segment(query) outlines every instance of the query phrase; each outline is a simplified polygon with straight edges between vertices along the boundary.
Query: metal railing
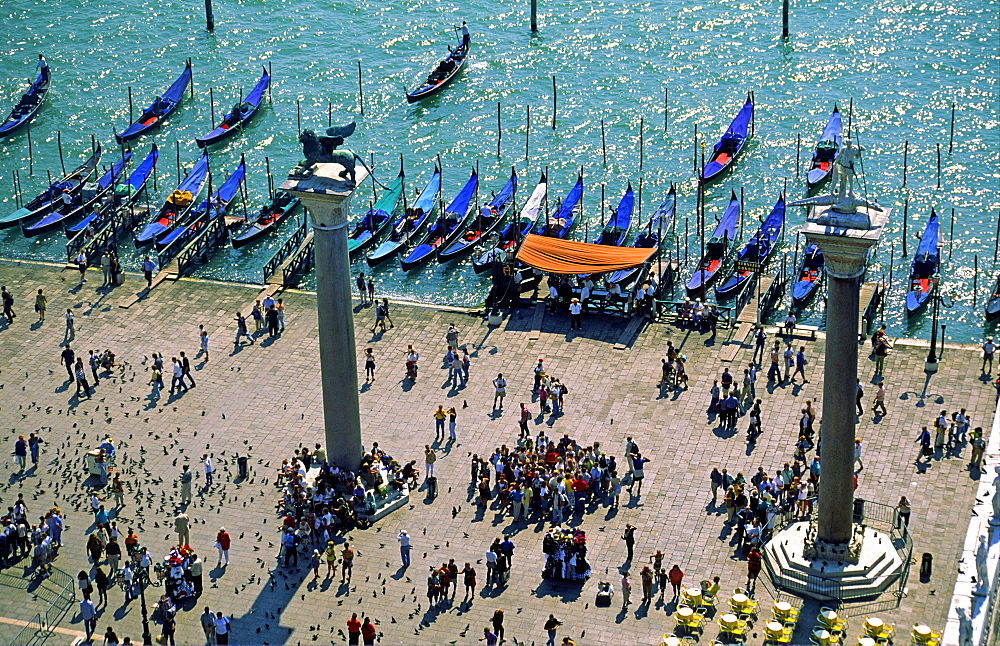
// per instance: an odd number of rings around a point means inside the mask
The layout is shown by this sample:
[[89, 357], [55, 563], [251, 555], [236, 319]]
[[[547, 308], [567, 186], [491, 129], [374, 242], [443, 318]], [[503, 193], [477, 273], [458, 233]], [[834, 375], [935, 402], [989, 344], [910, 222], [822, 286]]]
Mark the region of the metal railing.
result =
[[224, 215], [221, 214], [206, 223], [204, 229], [198, 232], [176, 256], [178, 267], [178, 274], [183, 275], [195, 260], [206, 261], [209, 250], [215, 246], [226, 236], [227, 228]]
[[290, 285], [295, 274], [307, 271], [311, 265], [314, 259], [315, 247], [315, 243], [314, 239], [310, 239], [307, 243], [294, 253], [282, 270], [282, 285]]
[[267, 282], [281, 265], [304, 241], [309, 229], [307, 220], [304, 216], [302, 223], [282, 245], [278, 250], [264, 265], [262, 269], [263, 282]]
[[[684, 301], [664, 300], [655, 300], [656, 315], [657, 321], [665, 317], [674, 317], [672, 322], [679, 323], [684, 322], [682, 318], [682, 307], [688, 302]], [[728, 306], [716, 305], [716, 309], [719, 313], [718, 327], [726, 329], [731, 328], [735, 326], [735, 319], [738, 309], [733, 306]]]
[[86, 251], [91, 263], [96, 262], [104, 251], [115, 248], [114, 240], [121, 231], [133, 228], [140, 219], [145, 215], [146, 211], [136, 209], [133, 205], [116, 208], [100, 229], [95, 232], [93, 236], [88, 238], [86, 229], [81, 230], [66, 243], [67, 260], [72, 261], [81, 250]]
[[[909, 574], [912, 556], [912, 540], [909, 534], [907, 525], [903, 522], [895, 507], [862, 499], [855, 498], [853, 524], [869, 527], [889, 535], [895, 550], [902, 563], [902, 568], [893, 586], [892, 594], [898, 598], [902, 596]], [[857, 592], [842, 588], [840, 579], [836, 577], [825, 578], [814, 574], [808, 582], [795, 582], [785, 586], [790, 592], [816, 597], [824, 597], [841, 602], [845, 602], [872, 596], [872, 592], [863, 590]], [[795, 522], [809, 521], [814, 523], [817, 516], [818, 500], [808, 515], [800, 515], [794, 507], [777, 513], [770, 517], [762, 533], [762, 542], [766, 544], [772, 538], [773, 533]], [[765, 559], [770, 576], [770, 563]], [[819, 579], [819, 583], [812, 580]]]
[[11, 646], [27, 646], [36, 641], [39, 633], [46, 629], [39, 614], [35, 614], [33, 618], [27, 622], [27, 625], [22, 628], [10, 642]]

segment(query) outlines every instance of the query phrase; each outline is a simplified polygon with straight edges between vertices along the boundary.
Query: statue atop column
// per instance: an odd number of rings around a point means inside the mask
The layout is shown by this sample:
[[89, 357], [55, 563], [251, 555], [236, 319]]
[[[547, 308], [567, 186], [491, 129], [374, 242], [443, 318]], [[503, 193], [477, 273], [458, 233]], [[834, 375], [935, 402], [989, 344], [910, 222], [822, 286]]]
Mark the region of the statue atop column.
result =
[[822, 212], [816, 219], [816, 224], [870, 230], [872, 227], [870, 218], [867, 212], [858, 212], [858, 206], [881, 212], [883, 210], [878, 204], [856, 196], [854, 192], [854, 181], [857, 175], [853, 162], [865, 148], [854, 145], [850, 137], [844, 137], [842, 146], [834, 163], [830, 186], [832, 192], [828, 195], [820, 196], [789, 202], [787, 206], [831, 206], [829, 210]]
[[318, 163], [333, 163], [342, 166], [339, 177], [353, 189], [356, 185], [355, 166], [355, 161], [359, 160], [364, 165], [363, 161], [350, 149], [338, 150], [338, 147], [344, 144], [347, 138], [355, 132], [357, 122], [353, 122], [345, 126], [337, 126], [329, 128], [324, 135], [318, 135], [310, 129], [304, 130], [299, 137], [299, 141], [303, 146], [303, 154], [305, 159], [292, 171], [292, 175], [303, 177], [310, 174], [310, 167]]

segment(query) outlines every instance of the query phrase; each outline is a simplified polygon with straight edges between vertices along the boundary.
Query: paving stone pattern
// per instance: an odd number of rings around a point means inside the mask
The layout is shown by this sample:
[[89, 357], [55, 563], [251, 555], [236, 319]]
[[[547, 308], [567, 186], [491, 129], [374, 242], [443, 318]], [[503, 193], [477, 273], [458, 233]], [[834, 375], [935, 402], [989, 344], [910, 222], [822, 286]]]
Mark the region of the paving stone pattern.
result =
[[[176, 478], [185, 462], [197, 473], [191, 542], [206, 560], [206, 588], [201, 600], [185, 604], [179, 618], [178, 643], [201, 643], [198, 616], [205, 605], [233, 617], [233, 643], [346, 643], [345, 623], [353, 610], [376, 617], [383, 644], [475, 644], [496, 608], [505, 608], [507, 642], [544, 643], [543, 621], [553, 612], [578, 644], [654, 644], [673, 627], [671, 602], [640, 606], [638, 572], [647, 555], [661, 547], [667, 567], [678, 562], [691, 582], [719, 574], [725, 599], [745, 580], [746, 564], [735, 557], [721, 502], [712, 505], [707, 476], [714, 465], [751, 475], [760, 464], [771, 472], [790, 459], [800, 407], [821, 395], [824, 341], [806, 342], [811, 384], [758, 389], [764, 403], [764, 434], [751, 451], [744, 440], [745, 420], [735, 432], [722, 431], [705, 419], [711, 383], [726, 364], [738, 375], [751, 356], [749, 347], [731, 365], [719, 362], [720, 339], [661, 324], [648, 325], [625, 350], [613, 350], [627, 321], [602, 316], [586, 316], [582, 333], [570, 333], [568, 315], [547, 312], [537, 341], [531, 341], [531, 309], [522, 310], [496, 330], [463, 313], [397, 305], [391, 313], [396, 328], [372, 336], [373, 308], [356, 306], [359, 366], [363, 347], [374, 347], [378, 379], [360, 389], [365, 445], [375, 441], [401, 461], [421, 458], [423, 445], [434, 442], [432, 412], [438, 403], [458, 407], [458, 443], [438, 446], [439, 497], [432, 501], [415, 491], [407, 507], [348, 539], [359, 549], [352, 585], [276, 566], [275, 467], [297, 447], [323, 439], [314, 294], [286, 291], [287, 329], [282, 336], [233, 349], [233, 313], [253, 303], [254, 288], [186, 280], [162, 285], [127, 310], [117, 304], [142, 286], [140, 277], [126, 276], [124, 286], [105, 291], [98, 271], [80, 288], [76, 273], [48, 265], [2, 262], [0, 280], [14, 291], [18, 317], [12, 326], [0, 321], [0, 427], [0, 449], [10, 455], [17, 433], [40, 432], [46, 443], [39, 469], [19, 478], [9, 461], [0, 493], [6, 505], [24, 491], [32, 520], [54, 504], [64, 509], [68, 527], [56, 565], [70, 574], [90, 568], [83, 545], [92, 528], [82, 456], [108, 432], [115, 438], [130, 494], [116, 521], [122, 530], [134, 526], [157, 559], [175, 539], [170, 521], [178, 493]], [[975, 425], [991, 426], [996, 396], [971, 349], [948, 348], [939, 372], [925, 384], [924, 349], [901, 342], [887, 362], [888, 416], [876, 422], [866, 414], [858, 430], [866, 445], [857, 495], [892, 506], [903, 493], [913, 501], [914, 554], [933, 553], [935, 568], [929, 582], [919, 582], [916, 566], [903, 601], [883, 600], [878, 615], [904, 629], [918, 619], [940, 629], [944, 624], [976, 478], [958, 455], [935, 456], [927, 465], [914, 466], [916, 432], [941, 409], [968, 408]], [[513, 524], [494, 509], [477, 515], [469, 486], [469, 457], [516, 441], [518, 401], [531, 402], [532, 368], [537, 357], [570, 388], [564, 417], [536, 416], [532, 425], [556, 437], [566, 432], [585, 445], [596, 441], [620, 459], [626, 435], [632, 435], [650, 460], [641, 497], [623, 493], [620, 509], [598, 507], [568, 523], [586, 529], [593, 575], [586, 584], [552, 584], [541, 579], [543, 522]], [[104, 379], [91, 400], [76, 398], [59, 360], [67, 306], [78, 314], [74, 350], [112, 348], [123, 363], [121, 378]], [[427, 568], [451, 559], [476, 565], [481, 585], [472, 604], [454, 602], [429, 610], [425, 594]], [[183, 349], [194, 359], [197, 386], [176, 396], [150, 397], [146, 357], [156, 350], [168, 359]], [[598, 580], [619, 581], [626, 548], [620, 537], [626, 521], [638, 525], [633, 603], [623, 612], [619, 593], [610, 609], [593, 605]], [[450, 389], [441, 363], [448, 324], [455, 323], [472, 352], [472, 379], [465, 388]], [[517, 546], [509, 585], [485, 589], [484, 552], [494, 537], [510, 531]], [[688, 391], [659, 391], [659, 363], [668, 338], [687, 356], [691, 383]], [[140, 604], [122, 605], [122, 591], [115, 590], [97, 625], [140, 640]], [[26, 620], [37, 611], [21, 589], [0, 585], [1, 614]], [[423, 356], [417, 384], [402, 383], [405, 343], [414, 343]], [[233, 537], [231, 566], [215, 568], [214, 534], [223, 525]], [[492, 378], [502, 370], [510, 387], [503, 414], [491, 414]], [[413, 538], [413, 564], [403, 572], [394, 538], [405, 527]], [[31, 297], [39, 286], [50, 295], [47, 322], [35, 325]], [[217, 461], [217, 483], [206, 493], [199, 459], [207, 451]], [[234, 484], [236, 454], [251, 455], [251, 480]], [[199, 323], [211, 333], [211, 362], [197, 356]], [[62, 624], [69, 629], [83, 627], [73, 609]], [[701, 641], [710, 642], [719, 629], [710, 622]], [[862, 351], [862, 374], [869, 376], [873, 366]], [[150, 587], [148, 600], [154, 604], [161, 588]], [[5, 571], [18, 575], [27, 561]]]

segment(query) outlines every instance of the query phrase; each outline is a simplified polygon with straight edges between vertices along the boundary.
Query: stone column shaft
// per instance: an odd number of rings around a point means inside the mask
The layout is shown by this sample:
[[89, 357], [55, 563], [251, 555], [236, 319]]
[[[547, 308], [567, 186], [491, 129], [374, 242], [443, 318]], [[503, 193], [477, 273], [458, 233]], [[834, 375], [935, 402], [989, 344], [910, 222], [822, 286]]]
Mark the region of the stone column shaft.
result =
[[858, 318], [859, 296], [858, 278], [844, 278], [828, 275], [828, 297], [821, 433], [822, 439], [821, 472], [819, 495], [817, 538], [825, 542], [839, 544], [848, 542], [852, 536], [854, 443], [855, 435], [855, 412], [858, 348]]
[[359, 405], [357, 366], [349, 256], [347, 248], [350, 198], [356, 185], [360, 185], [368, 173], [358, 166], [354, 186], [344, 182], [340, 177], [342, 167], [338, 164], [314, 164], [312, 174], [304, 178], [291, 177], [281, 186], [301, 199], [312, 221], [314, 238], [320, 366], [323, 397], [326, 448], [328, 459], [345, 469], [357, 470], [363, 451]]

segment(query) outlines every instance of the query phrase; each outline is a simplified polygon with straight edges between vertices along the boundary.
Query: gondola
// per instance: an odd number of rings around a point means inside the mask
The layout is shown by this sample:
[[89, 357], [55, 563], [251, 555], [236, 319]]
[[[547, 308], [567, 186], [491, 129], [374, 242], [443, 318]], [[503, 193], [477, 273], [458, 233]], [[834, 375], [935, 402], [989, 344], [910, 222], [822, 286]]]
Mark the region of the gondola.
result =
[[634, 192], [629, 181], [625, 192], [612, 216], [596, 238], [594, 244], [613, 246], [621, 246], [626, 238], [631, 227], [635, 201]]
[[792, 306], [801, 307], [808, 303], [815, 295], [824, 277], [824, 260], [822, 252], [816, 244], [809, 242], [805, 248], [798, 271], [798, 277], [792, 288]]
[[157, 97], [141, 114], [137, 120], [131, 124], [122, 132], [115, 136], [119, 144], [135, 139], [155, 129], [172, 113], [177, 109], [192, 77], [192, 67], [189, 59], [179, 77], [162, 95]]
[[258, 239], [264, 235], [276, 229], [300, 203], [299, 199], [284, 191], [277, 191], [272, 199], [261, 209], [256, 217], [230, 238], [234, 248], [240, 248]]
[[997, 279], [992, 294], [988, 300], [986, 305], [985, 312], [986, 320], [990, 321], [994, 320], [1000, 316], [1000, 274], [998, 274]]
[[807, 185], [810, 189], [817, 186], [830, 177], [833, 165], [841, 145], [842, 118], [836, 105], [817, 143], [816, 149], [813, 153], [810, 169], [807, 174]]
[[534, 226], [547, 198], [547, 179], [544, 172], [522, 210], [517, 221], [508, 223], [499, 233], [499, 239], [496, 245], [478, 257], [473, 260], [473, 270], [478, 274], [489, 270], [494, 260], [506, 254], [517, 247]]
[[578, 175], [577, 181], [563, 201], [554, 217], [548, 218], [543, 222], [537, 225], [534, 232], [540, 235], [558, 238], [563, 238], [574, 224], [576, 217], [576, 208], [581, 201], [583, 192], [583, 175]]
[[753, 97], [749, 92], [745, 103], [719, 141], [715, 144], [711, 158], [704, 166], [701, 178], [703, 182], [708, 182], [719, 176], [730, 167], [735, 159], [743, 150], [747, 141], [754, 110]]
[[478, 189], [478, 174], [473, 170], [469, 179], [456, 196], [438, 217], [434, 224], [430, 226], [422, 241], [416, 244], [406, 256], [400, 256], [402, 270], [407, 271], [417, 266], [430, 258], [439, 249], [447, 247], [461, 232], [473, 206], [472, 200]]
[[906, 309], [908, 315], [914, 315], [921, 311], [930, 301], [936, 286], [934, 278], [938, 273], [940, 268], [940, 223], [936, 212], [933, 208], [911, 264], [909, 280], [910, 288], [906, 296]]
[[[753, 236], [736, 255], [736, 262], [745, 261], [758, 263], [762, 271], [764, 266], [772, 256], [784, 225], [785, 215], [785, 195], [781, 195], [770, 213]], [[716, 298], [721, 300], [739, 294], [749, 283], [754, 272], [741, 270], [738, 266], [734, 266], [728, 277], [719, 285], [715, 289]]]
[[404, 190], [404, 184], [405, 176], [402, 167], [397, 177], [383, 194], [356, 224], [348, 237], [348, 253], [352, 254], [361, 251], [371, 244], [388, 226], [397, 207]]
[[44, 216], [63, 203], [62, 196], [64, 192], [68, 192], [74, 199], [81, 191], [84, 184], [94, 175], [101, 159], [102, 149], [98, 143], [91, 155], [85, 162], [62, 178], [54, 182], [42, 193], [17, 210], [4, 216], [0, 216], [0, 229], [9, 227]]
[[237, 195], [246, 174], [246, 165], [242, 157], [240, 163], [234, 171], [216, 191], [207, 197], [184, 217], [177, 220], [173, 228], [156, 239], [156, 246], [159, 251], [164, 249], [179, 239], [185, 238], [198, 231], [213, 218], [223, 216], [231, 203]]
[[67, 222], [74, 222], [84, 214], [90, 211], [98, 201], [104, 199], [118, 180], [123, 176], [125, 168], [133, 155], [130, 150], [115, 161], [109, 169], [99, 177], [92, 187], [84, 187], [70, 205], [61, 204], [39, 219], [29, 225], [22, 219], [21, 224], [22, 233], [27, 237], [32, 237], [43, 234], [61, 226]]
[[413, 103], [438, 93], [451, 83], [465, 65], [468, 59], [471, 47], [471, 40], [462, 42], [453, 50], [449, 48], [449, 53], [435, 68], [422, 84], [406, 95], [408, 103]]
[[168, 197], [160, 209], [139, 234], [134, 237], [134, 242], [137, 248], [151, 244], [191, 210], [206, 181], [209, 169], [209, 154], [205, 152], [175, 189]]
[[441, 187], [441, 169], [435, 168], [434, 173], [418, 197], [409, 207], [405, 209], [403, 214], [393, 222], [389, 239], [380, 244], [366, 259], [368, 264], [374, 267], [395, 255], [409, 243], [411, 239], [417, 236], [422, 228], [427, 222], [434, 208], [436, 199]]
[[464, 232], [457, 236], [451, 244], [438, 250], [437, 257], [438, 261], [442, 263], [458, 258], [471, 251], [480, 243], [499, 228], [505, 220], [508, 211], [512, 207], [517, 185], [517, 176], [512, 168], [510, 178], [497, 194], [493, 197], [489, 203], [483, 206], [476, 217], [470, 218]]
[[686, 290], [689, 297], [703, 297], [705, 291], [717, 277], [724, 264], [729, 251], [730, 244], [735, 240], [741, 207], [735, 192], [731, 190], [731, 199], [707, 244], [702, 258], [686, 285]]
[[131, 208], [145, 188], [147, 183], [152, 175], [159, 155], [157, 145], [153, 143], [150, 151], [143, 160], [131, 173], [127, 178], [118, 178], [109, 197], [97, 203], [91, 211], [80, 220], [65, 227], [67, 237], [73, 237], [77, 233], [92, 225], [96, 227], [109, 214], [120, 208]]
[[[651, 248], [658, 247], [662, 230], [670, 227], [675, 214], [676, 202], [676, 189], [672, 184], [670, 190], [642, 231], [636, 238], [631, 246], [635, 248]], [[637, 277], [642, 269], [642, 265], [616, 271], [607, 276], [607, 283], [622, 286], [627, 286]]]
[[51, 82], [51, 71], [43, 56], [39, 54], [38, 73], [36, 78], [21, 97], [8, 116], [0, 125], [0, 137], [11, 135], [30, 122], [39, 111], [50, 88]]
[[271, 76], [265, 67], [261, 78], [245, 98], [241, 97], [240, 101], [228, 112], [224, 115], [220, 124], [204, 136], [195, 140], [197, 145], [202, 148], [221, 142], [243, 129], [255, 115], [258, 111], [269, 85]]

